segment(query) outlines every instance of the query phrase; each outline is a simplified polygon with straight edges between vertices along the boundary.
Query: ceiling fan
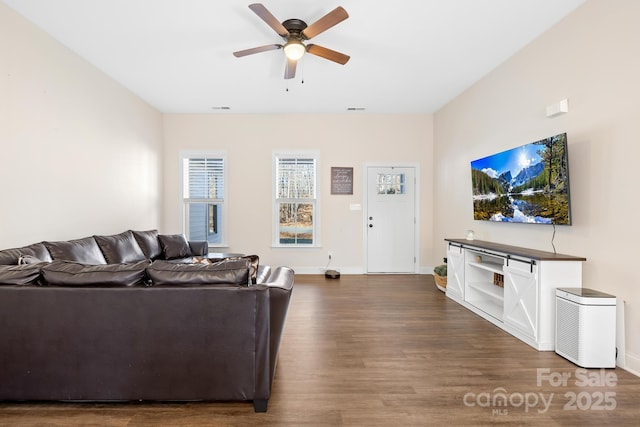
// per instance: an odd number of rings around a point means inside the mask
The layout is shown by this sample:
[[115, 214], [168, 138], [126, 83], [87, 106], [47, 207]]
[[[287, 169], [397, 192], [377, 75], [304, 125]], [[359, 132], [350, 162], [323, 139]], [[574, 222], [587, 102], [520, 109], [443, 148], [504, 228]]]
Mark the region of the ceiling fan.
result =
[[348, 18], [348, 14], [344, 8], [338, 7], [309, 26], [302, 19], [288, 19], [280, 23], [268, 10], [262, 3], [255, 3], [248, 6], [255, 13], [277, 33], [284, 39], [284, 44], [271, 44], [234, 52], [233, 56], [240, 57], [272, 50], [283, 49], [287, 61], [285, 70], [284, 79], [294, 79], [298, 61], [306, 52], [343, 65], [351, 58], [347, 55], [315, 44], [304, 44], [305, 41], [314, 37]]

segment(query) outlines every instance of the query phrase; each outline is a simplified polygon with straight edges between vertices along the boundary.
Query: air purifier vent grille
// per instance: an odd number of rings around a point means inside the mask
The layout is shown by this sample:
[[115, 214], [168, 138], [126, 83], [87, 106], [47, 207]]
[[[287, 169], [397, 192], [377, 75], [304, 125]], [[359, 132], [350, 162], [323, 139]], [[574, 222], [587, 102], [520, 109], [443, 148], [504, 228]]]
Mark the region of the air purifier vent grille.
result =
[[558, 298], [557, 300], [556, 313], [557, 318], [556, 327], [556, 352], [562, 355], [572, 361], [577, 362], [580, 358], [580, 327], [579, 322], [580, 316], [578, 304]]

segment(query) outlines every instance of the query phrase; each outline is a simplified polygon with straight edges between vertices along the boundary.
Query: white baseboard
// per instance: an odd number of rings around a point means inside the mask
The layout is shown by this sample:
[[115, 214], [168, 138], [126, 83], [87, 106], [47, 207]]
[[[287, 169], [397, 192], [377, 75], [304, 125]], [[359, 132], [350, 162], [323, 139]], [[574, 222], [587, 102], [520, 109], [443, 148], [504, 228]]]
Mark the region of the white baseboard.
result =
[[[327, 269], [337, 270], [343, 275], [359, 275], [366, 274], [366, 272], [362, 266], [341, 267], [335, 266], [323, 267], [296, 266], [292, 267], [296, 274], [311, 275], [324, 274]], [[420, 267], [417, 274], [433, 274], [433, 267]]]
[[339, 271], [342, 274], [348, 275], [349, 274], [354, 275], [365, 274], [364, 270], [360, 267], [335, 267], [329, 266], [328, 268], [322, 267], [304, 267], [301, 266], [297, 267], [292, 267], [296, 274], [309, 275], [313, 275], [324, 274], [327, 269]]
[[433, 274], [434, 272], [434, 267], [432, 266], [421, 266], [419, 269], [419, 270], [418, 274]]
[[634, 354], [628, 351], [625, 355], [625, 365], [623, 369], [639, 377], [640, 377], [640, 355]]

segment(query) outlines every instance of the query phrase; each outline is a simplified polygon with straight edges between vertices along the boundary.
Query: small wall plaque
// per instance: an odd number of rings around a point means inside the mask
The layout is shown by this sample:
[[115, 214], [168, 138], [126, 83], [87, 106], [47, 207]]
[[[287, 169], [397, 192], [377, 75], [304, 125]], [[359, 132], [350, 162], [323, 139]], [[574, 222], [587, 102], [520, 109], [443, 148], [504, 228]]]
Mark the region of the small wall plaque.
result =
[[353, 167], [331, 167], [331, 195], [353, 195]]

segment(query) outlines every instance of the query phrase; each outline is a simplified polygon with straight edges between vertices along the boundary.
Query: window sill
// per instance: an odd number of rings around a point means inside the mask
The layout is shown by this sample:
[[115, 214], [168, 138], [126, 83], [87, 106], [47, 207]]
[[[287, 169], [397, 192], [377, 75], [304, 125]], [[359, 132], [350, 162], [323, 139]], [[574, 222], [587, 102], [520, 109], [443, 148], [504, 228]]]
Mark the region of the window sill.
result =
[[323, 246], [317, 245], [299, 245], [291, 244], [287, 245], [277, 244], [272, 244], [270, 248], [277, 249], [318, 249], [322, 247]]

